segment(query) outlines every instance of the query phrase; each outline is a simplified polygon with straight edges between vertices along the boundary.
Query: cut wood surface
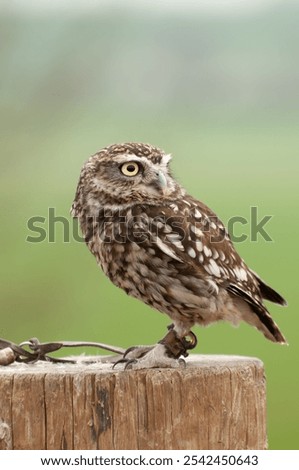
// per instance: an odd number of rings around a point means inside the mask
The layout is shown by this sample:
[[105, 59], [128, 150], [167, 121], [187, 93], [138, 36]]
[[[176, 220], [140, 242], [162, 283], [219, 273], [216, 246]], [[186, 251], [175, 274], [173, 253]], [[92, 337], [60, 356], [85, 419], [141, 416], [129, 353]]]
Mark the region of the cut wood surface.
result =
[[56, 364], [40, 362], [31, 365], [15, 364], [0, 367], [0, 449], [175, 449], [263, 449], [267, 448], [266, 423], [266, 398], [264, 369], [261, 360], [248, 357], [191, 355], [187, 360], [186, 368], [175, 369], [123, 370], [113, 369], [107, 364]]

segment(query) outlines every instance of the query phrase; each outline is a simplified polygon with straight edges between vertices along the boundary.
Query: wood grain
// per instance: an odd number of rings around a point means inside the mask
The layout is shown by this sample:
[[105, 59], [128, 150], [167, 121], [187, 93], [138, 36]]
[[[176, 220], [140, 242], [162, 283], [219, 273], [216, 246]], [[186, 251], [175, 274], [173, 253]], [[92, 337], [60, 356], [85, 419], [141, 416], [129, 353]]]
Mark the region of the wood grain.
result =
[[81, 363], [74, 365], [38, 363], [32, 365], [16, 364], [0, 368], [0, 449], [219, 449], [267, 449], [266, 422], [266, 395], [263, 363], [259, 359], [233, 356], [193, 356], [188, 357], [186, 369], [156, 369], [137, 371], [126, 371], [112, 370], [108, 364], [86, 365]]

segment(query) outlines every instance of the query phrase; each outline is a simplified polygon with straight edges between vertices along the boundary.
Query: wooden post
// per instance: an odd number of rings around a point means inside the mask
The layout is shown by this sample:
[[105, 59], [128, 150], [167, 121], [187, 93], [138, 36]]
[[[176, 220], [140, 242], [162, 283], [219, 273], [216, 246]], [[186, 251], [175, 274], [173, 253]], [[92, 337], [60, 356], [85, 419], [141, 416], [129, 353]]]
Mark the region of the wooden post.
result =
[[16, 364], [0, 368], [0, 449], [184, 449], [263, 449], [267, 448], [266, 423], [266, 397], [263, 363], [259, 359], [233, 356], [205, 356], [193, 355], [188, 358], [186, 368], [174, 369], [129, 370], [125, 371], [113, 370], [106, 364], [88, 365], [80, 364], [72, 365], [45, 363], [40, 362], [32, 365]]

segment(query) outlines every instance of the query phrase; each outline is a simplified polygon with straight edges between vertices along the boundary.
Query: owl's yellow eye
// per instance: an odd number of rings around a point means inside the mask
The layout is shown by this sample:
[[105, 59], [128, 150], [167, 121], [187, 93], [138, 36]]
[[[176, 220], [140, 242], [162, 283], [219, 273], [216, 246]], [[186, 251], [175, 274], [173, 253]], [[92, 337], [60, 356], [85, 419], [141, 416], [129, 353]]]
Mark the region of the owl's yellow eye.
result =
[[121, 172], [126, 176], [134, 176], [138, 174], [140, 170], [140, 169], [139, 165], [135, 162], [127, 162], [121, 166]]

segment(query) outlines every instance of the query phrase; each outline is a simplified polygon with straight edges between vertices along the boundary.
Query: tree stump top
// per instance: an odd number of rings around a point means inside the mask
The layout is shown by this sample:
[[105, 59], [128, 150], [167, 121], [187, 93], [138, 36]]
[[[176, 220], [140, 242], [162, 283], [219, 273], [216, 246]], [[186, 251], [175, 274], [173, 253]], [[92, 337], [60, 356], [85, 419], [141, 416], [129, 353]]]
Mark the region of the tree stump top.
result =
[[186, 361], [186, 367], [178, 369], [121, 370], [111, 368], [111, 364], [101, 363], [87, 365], [81, 362], [88, 358], [82, 355], [76, 364], [57, 364], [41, 362], [29, 365], [17, 363], [0, 368], [0, 449], [263, 449], [267, 448], [266, 423], [266, 398], [263, 362], [255, 358], [236, 356], [191, 355]]
[[[118, 367], [113, 369], [108, 356], [87, 356], [83, 355], [77, 356], [69, 356], [68, 358], [77, 360], [76, 364], [68, 363], [56, 363], [41, 361], [32, 364], [28, 364], [16, 362], [8, 366], [0, 366], [0, 378], [4, 375], [6, 376], [18, 374], [44, 374], [48, 373], [68, 375], [87, 374], [91, 372], [99, 374], [109, 373], [114, 375], [118, 373], [156, 373], [164, 372], [169, 373], [176, 371], [183, 374], [191, 372], [191, 370], [198, 367], [208, 369], [212, 372], [221, 370], [225, 367], [233, 368], [250, 367], [254, 366], [263, 368], [263, 364], [261, 360], [253, 357], [222, 355], [198, 355], [192, 354], [185, 359], [186, 367], [182, 367], [178, 369], [147, 369], [136, 371], [129, 369], [125, 371]], [[89, 364], [85, 362], [91, 360], [97, 360], [97, 358], [103, 359], [103, 362], [96, 362]]]

